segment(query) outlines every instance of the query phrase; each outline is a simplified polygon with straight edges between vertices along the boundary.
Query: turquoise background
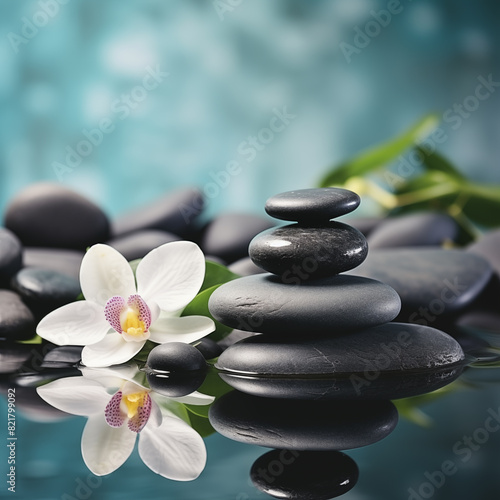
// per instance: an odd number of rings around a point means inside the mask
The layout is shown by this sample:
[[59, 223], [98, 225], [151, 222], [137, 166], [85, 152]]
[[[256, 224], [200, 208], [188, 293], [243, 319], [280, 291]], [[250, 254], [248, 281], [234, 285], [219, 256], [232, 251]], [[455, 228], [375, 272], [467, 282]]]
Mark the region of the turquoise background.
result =
[[[55, 7], [52, 1], [0, 0], [0, 214], [15, 192], [35, 181], [61, 182], [94, 200], [111, 215], [136, 207], [177, 187], [193, 184], [209, 192], [208, 213], [212, 215], [225, 210], [263, 213], [263, 202], [274, 193], [316, 184], [329, 166], [373, 144], [396, 135], [431, 110], [443, 114], [474, 93], [480, 76], [500, 81], [500, 3], [493, 1], [401, 1], [402, 11], [348, 63], [342, 52], [341, 42], [353, 44], [357, 26], [362, 29], [374, 18], [370, 11], [386, 9], [389, 2], [373, 0], [226, 0], [230, 8], [220, 17], [211, 0], [70, 0]], [[488, 408], [500, 405], [497, 386], [455, 394], [426, 408], [437, 424], [427, 431], [403, 420], [394, 433], [381, 443], [349, 453], [360, 465], [360, 482], [345, 499], [405, 499], [408, 487], [418, 487], [427, 471], [433, 471], [452, 455], [453, 444], [483, 423]], [[158, 477], [143, 465], [137, 454], [90, 495], [91, 499], [151, 498], [242, 500], [265, 498], [247, 483], [249, 467], [263, 451], [215, 436], [206, 439], [210, 462], [199, 480], [192, 483], [173, 483]], [[19, 416], [19, 491], [14, 498], [45, 500], [75, 496], [76, 479], [89, 477], [78, 448], [84, 420], [76, 417], [59, 423], [41, 424]], [[500, 120], [500, 94], [497, 90], [454, 130], [451, 122], [442, 122], [448, 137], [440, 149], [474, 180], [500, 183]], [[493, 435], [471, 461], [434, 494], [433, 499], [498, 499], [500, 477], [498, 473], [500, 435]], [[115, 126], [80, 164], [58, 179], [54, 162], [64, 163], [68, 147], [76, 148], [87, 130], [93, 129], [108, 117]], [[276, 107], [296, 116], [250, 161], [250, 154], [242, 154], [241, 143], [268, 126]], [[158, 66], [170, 75], [127, 112], [117, 112], [117, 101], [141, 84], [148, 69]], [[44, 21], [42, 5], [51, 5], [53, 14], [26, 43], [18, 41], [27, 22]], [[221, 174], [233, 160], [240, 168], [237, 175]], [[215, 179], [226, 179], [218, 191], [208, 188]], [[2, 486], [0, 496], [9, 494]], [[0, 412], [7, 415], [2, 401]]]

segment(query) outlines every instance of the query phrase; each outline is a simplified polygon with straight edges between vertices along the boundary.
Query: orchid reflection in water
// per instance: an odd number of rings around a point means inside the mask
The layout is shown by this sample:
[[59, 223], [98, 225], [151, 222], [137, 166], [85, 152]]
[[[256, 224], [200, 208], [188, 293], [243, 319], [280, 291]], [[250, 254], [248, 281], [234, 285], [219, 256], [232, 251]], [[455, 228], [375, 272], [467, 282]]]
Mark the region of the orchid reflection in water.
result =
[[105, 367], [127, 362], [140, 352], [148, 339], [156, 343], [179, 342], [192, 343], [214, 331], [215, 325], [212, 319], [205, 316], [192, 316], [180, 317], [183, 310], [199, 291], [203, 282], [205, 273], [205, 261], [203, 253], [194, 242], [180, 241], [165, 244], [149, 252], [138, 265], [135, 278], [131, 266], [121, 254], [110, 246], [99, 244], [92, 246], [83, 257], [80, 272], [80, 284], [85, 300], [70, 303], [48, 314], [38, 325], [37, 332], [40, 337], [58, 345], [83, 345], [82, 358], [83, 364], [90, 367]]
[[206, 449], [203, 439], [189, 424], [188, 414], [183, 404], [198, 405], [212, 404], [214, 398], [195, 391], [189, 395], [177, 398], [168, 398], [151, 390], [147, 384], [145, 375], [133, 364], [110, 368], [81, 368], [83, 376], [63, 378], [37, 388], [37, 392], [43, 400], [62, 411], [88, 418], [81, 440], [82, 456], [88, 468], [98, 476], [110, 474], [121, 466], [131, 454], [139, 435], [138, 452], [144, 463], [154, 472], [166, 478], [181, 481], [195, 480], [204, 469], [206, 462]]

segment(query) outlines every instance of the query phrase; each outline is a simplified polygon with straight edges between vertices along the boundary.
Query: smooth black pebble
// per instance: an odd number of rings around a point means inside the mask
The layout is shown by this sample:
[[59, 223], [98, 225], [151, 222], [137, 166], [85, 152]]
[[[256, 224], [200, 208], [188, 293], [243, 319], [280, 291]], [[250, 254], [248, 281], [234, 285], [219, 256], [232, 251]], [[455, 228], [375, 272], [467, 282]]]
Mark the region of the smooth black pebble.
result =
[[18, 238], [10, 231], [4, 228], [0, 228], [0, 286], [6, 286], [9, 282], [10, 278], [22, 267], [22, 246]]
[[312, 228], [294, 224], [272, 229], [259, 234], [251, 242], [249, 248], [249, 255], [253, 262], [258, 266], [273, 274], [280, 275], [285, 279], [292, 277], [309, 279], [310, 278], [327, 277], [353, 269], [364, 261], [369, 251], [365, 237], [356, 229], [348, 225], [336, 222], [330, 223]]
[[0, 290], [0, 339], [13, 340], [27, 340], [32, 338], [35, 334], [35, 319], [29, 308], [24, 304], [19, 295], [14, 292], [6, 290]]
[[23, 259], [25, 268], [42, 268], [55, 271], [75, 279], [79, 280], [79, 276], [81, 264], [84, 254], [83, 252], [74, 250], [58, 249], [30, 247], [24, 249]]

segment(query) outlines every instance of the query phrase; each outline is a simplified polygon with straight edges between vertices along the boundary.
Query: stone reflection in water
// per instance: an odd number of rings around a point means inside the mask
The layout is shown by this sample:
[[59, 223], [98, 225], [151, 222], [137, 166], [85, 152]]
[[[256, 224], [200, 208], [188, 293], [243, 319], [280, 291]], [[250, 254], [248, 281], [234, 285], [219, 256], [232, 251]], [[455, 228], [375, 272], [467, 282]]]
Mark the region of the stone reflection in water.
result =
[[275, 449], [259, 457], [252, 466], [250, 474], [253, 484], [261, 491], [275, 498], [301, 500], [325, 500], [341, 496], [353, 488], [358, 479], [358, 468], [355, 462], [346, 454], [336, 451], [299, 451], [280, 449]]
[[212, 425], [219, 433], [233, 440], [273, 448], [283, 448], [297, 450], [343, 450], [357, 448], [374, 443], [384, 438], [394, 430], [398, 421], [398, 413], [391, 401], [306, 401], [263, 398], [247, 395], [236, 390], [216, 400], [209, 410], [209, 418]]
[[176, 397], [185, 396], [194, 392], [201, 386], [205, 378], [207, 370], [207, 365], [203, 354], [197, 349], [191, 345], [180, 342], [173, 342], [165, 344], [159, 345], [152, 350], [148, 357], [145, 369], [148, 382], [151, 388], [158, 393], [168, 397]]

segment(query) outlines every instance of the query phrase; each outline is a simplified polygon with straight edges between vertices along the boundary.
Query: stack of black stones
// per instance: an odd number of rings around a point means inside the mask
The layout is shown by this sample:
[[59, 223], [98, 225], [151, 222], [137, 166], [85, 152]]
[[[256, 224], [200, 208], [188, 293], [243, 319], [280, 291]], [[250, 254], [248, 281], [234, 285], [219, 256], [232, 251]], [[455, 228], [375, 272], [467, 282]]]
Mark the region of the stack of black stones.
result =
[[217, 400], [210, 410], [210, 421], [218, 432], [234, 440], [277, 449], [260, 458], [254, 465], [251, 475], [256, 486], [269, 494], [283, 498], [332, 498], [348, 491], [357, 480], [357, 464], [339, 451], [369, 445], [386, 437], [397, 426], [398, 414], [391, 400], [426, 393], [447, 385], [459, 376], [464, 366], [464, 351], [454, 339], [441, 331], [426, 326], [391, 322], [401, 311], [400, 297], [392, 288], [376, 280], [343, 273], [361, 265], [369, 251], [364, 236], [351, 226], [331, 220], [357, 209], [361, 199], [354, 193], [345, 189], [327, 188], [292, 191], [269, 198], [266, 212], [273, 217], [295, 223], [266, 231], [256, 236], [250, 244], [249, 253], [254, 264], [269, 272], [237, 279], [222, 286], [211, 296], [209, 307], [213, 317], [232, 328], [260, 333], [230, 346], [219, 358], [217, 365], [223, 379], [236, 390]]

